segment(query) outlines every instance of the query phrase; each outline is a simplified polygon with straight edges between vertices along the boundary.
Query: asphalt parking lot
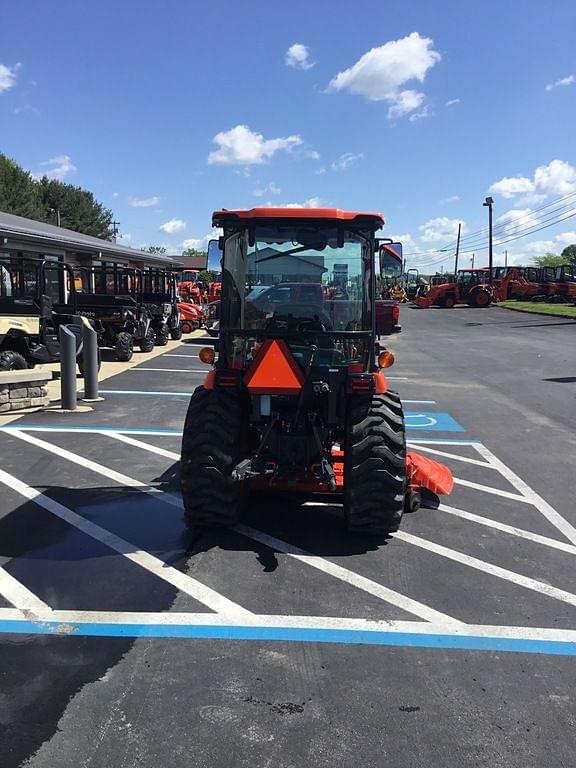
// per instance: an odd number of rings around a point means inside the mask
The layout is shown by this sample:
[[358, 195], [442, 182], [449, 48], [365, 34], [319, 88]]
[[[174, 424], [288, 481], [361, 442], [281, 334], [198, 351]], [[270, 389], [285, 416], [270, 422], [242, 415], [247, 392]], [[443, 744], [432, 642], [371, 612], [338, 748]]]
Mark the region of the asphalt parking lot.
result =
[[455, 473], [455, 491], [435, 510], [424, 509], [405, 517], [400, 532], [384, 542], [344, 535], [338, 505], [256, 499], [237, 530], [192, 539], [183, 526], [178, 484], [179, 439], [189, 395], [207, 371], [198, 359], [199, 340], [186, 342], [111, 378], [101, 386], [105, 400], [87, 414], [36, 413], [0, 426], [0, 543], [0, 766], [65, 767], [85, 766], [311, 766], [573, 766], [575, 749], [576, 515], [571, 479], [576, 461], [576, 323], [497, 309], [420, 310], [402, 307], [403, 333], [389, 342], [397, 357], [389, 382], [403, 397], [411, 448], [446, 462]]

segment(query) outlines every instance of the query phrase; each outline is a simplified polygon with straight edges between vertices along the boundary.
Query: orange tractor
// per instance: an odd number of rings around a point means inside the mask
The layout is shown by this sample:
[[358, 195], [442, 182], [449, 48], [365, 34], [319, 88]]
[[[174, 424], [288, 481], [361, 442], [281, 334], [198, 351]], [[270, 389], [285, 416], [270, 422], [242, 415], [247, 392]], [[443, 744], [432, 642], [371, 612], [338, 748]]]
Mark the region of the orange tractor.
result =
[[484, 269], [463, 269], [458, 271], [455, 281], [431, 285], [426, 293], [415, 298], [414, 303], [421, 308], [426, 308], [433, 306], [451, 308], [458, 304], [467, 304], [473, 307], [488, 307], [494, 300], [493, 290], [490, 284], [488, 270]]
[[[208, 346], [199, 352], [200, 361], [212, 366], [203, 383], [192, 395], [184, 426], [181, 457], [181, 479], [186, 523], [192, 530], [236, 525], [249, 493], [260, 490], [329, 497], [342, 504], [348, 531], [381, 535], [397, 530], [404, 511], [417, 508], [422, 487], [434, 494], [451, 493], [453, 480], [450, 471], [439, 463], [407, 451], [403, 409], [399, 394], [390, 390], [384, 370], [393, 363], [393, 355], [376, 342], [376, 257], [379, 246], [374, 234], [385, 224], [381, 214], [305, 208], [257, 208], [249, 210], [223, 210], [213, 213], [213, 225], [222, 228], [222, 289], [218, 352]], [[276, 287], [275, 301], [260, 305], [247, 298], [256, 285]], [[339, 282], [343, 289], [329, 301], [322, 300], [323, 288]], [[307, 300], [287, 288], [295, 283], [313, 288]]]

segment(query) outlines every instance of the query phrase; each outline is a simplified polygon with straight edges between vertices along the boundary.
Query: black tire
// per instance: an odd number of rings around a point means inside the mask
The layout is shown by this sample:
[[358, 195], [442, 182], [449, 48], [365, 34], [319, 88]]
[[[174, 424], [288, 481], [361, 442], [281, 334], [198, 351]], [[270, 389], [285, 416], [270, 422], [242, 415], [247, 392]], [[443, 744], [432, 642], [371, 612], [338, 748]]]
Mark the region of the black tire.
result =
[[489, 306], [492, 302], [492, 298], [489, 292], [485, 290], [481, 289], [474, 292], [470, 298], [469, 305], [478, 308], [485, 308]]
[[181, 326], [180, 329], [181, 333], [187, 333], [185, 334], [191, 333], [194, 329], [192, 325], [191, 321], [186, 321], [186, 320], [181, 322]]
[[383, 395], [375, 395], [370, 397], [350, 398], [346, 427], [344, 455], [344, 510], [347, 529], [352, 532], [374, 535], [384, 535], [397, 530], [400, 524], [405, 505], [406, 483], [406, 447], [404, 417], [399, 395], [389, 392]]
[[201, 386], [196, 389], [191, 398], [184, 426], [181, 455], [181, 485], [185, 510], [184, 515], [187, 527], [192, 530], [209, 527], [214, 528], [230, 527], [238, 522], [241, 510], [241, 491], [239, 485], [231, 476], [234, 468], [241, 459], [241, 440], [243, 419], [245, 408], [242, 396], [239, 392], [226, 392], [215, 390], [207, 390]]
[[28, 369], [28, 365], [24, 357], [19, 353], [10, 350], [6, 350], [0, 353], [0, 371], [21, 370]]
[[150, 325], [145, 336], [141, 340], [137, 341], [142, 352], [147, 353], [151, 352], [154, 349], [156, 336], [153, 328]]
[[178, 327], [170, 329], [170, 336], [172, 340], [179, 340], [182, 338], [183, 334], [182, 330], [178, 325]]
[[455, 306], [456, 302], [455, 297], [451, 295], [448, 295], [443, 298], [441, 306], [445, 308], [452, 308]]
[[158, 346], [167, 346], [170, 336], [170, 332], [168, 326], [164, 323], [155, 330], [155, 344]]
[[125, 332], [121, 332], [116, 336], [115, 345], [115, 349], [117, 360], [122, 362], [126, 362], [130, 361], [133, 355], [133, 346], [134, 342], [132, 334]]

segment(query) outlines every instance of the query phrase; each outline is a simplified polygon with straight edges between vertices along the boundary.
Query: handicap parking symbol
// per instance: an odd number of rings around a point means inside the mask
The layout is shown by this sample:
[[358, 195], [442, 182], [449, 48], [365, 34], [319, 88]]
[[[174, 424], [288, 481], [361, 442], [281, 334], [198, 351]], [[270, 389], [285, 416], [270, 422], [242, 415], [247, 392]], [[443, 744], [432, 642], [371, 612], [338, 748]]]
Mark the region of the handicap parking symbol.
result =
[[450, 414], [443, 412], [411, 412], [409, 411], [405, 413], [406, 426], [407, 430], [414, 431], [433, 431], [456, 432], [464, 432], [465, 430]]

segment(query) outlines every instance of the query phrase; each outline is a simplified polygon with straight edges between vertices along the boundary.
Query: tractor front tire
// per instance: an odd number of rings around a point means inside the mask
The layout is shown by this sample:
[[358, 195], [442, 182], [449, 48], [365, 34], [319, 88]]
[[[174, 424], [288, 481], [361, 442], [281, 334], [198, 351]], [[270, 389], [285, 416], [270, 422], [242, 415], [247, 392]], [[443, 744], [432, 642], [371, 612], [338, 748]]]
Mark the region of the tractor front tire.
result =
[[158, 327], [155, 331], [155, 344], [158, 346], [167, 346], [170, 336], [170, 332], [167, 324], [163, 323], [162, 325]]
[[28, 365], [25, 359], [21, 354], [11, 350], [6, 350], [0, 353], [0, 371], [23, 370], [27, 369]]
[[155, 344], [155, 340], [156, 336], [153, 328], [150, 326], [147, 331], [145, 336], [138, 342], [141, 352], [148, 353], [153, 351]]
[[125, 332], [121, 332], [117, 334], [115, 342], [115, 351], [117, 360], [121, 362], [126, 362], [130, 361], [133, 355], [133, 348], [134, 342], [132, 334]]
[[170, 330], [170, 336], [172, 340], [179, 340], [183, 337], [183, 332], [179, 325], [178, 327], [172, 328]]
[[395, 393], [389, 393], [350, 399], [346, 426], [344, 458], [344, 510], [347, 529], [352, 532], [373, 535], [384, 535], [396, 531], [399, 527], [404, 509], [407, 478], [405, 428], [403, 411], [399, 396]]
[[187, 527], [194, 532], [204, 528], [223, 528], [235, 525], [240, 518], [241, 506], [241, 491], [239, 483], [233, 479], [232, 472], [242, 457], [241, 450], [242, 427], [246, 408], [241, 393], [234, 391], [207, 390], [201, 385], [194, 392], [190, 401], [184, 427], [181, 454], [181, 485], [185, 510], [184, 515]]

